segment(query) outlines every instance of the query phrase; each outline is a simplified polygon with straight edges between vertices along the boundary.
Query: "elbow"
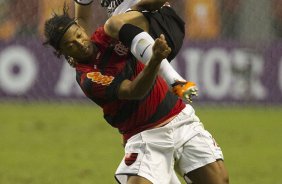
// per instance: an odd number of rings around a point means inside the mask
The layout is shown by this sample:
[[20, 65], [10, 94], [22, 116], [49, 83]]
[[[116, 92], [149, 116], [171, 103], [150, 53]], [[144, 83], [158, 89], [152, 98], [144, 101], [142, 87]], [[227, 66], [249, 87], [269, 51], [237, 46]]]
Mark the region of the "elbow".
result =
[[139, 92], [132, 91], [130, 92], [126, 95], [122, 96], [120, 96], [120, 99], [129, 100], [141, 100], [145, 98], [143, 97], [145, 97], [147, 93], [143, 93], [139, 91]]
[[127, 90], [119, 93], [119, 99], [126, 100], [140, 100], [145, 99], [143, 98], [147, 95], [148, 91], [147, 89], [146, 91], [143, 89], [139, 89], [141, 90], [127, 88]]
[[136, 93], [133, 95], [133, 99], [136, 100], [141, 100], [145, 98], [143, 97], [145, 97], [147, 93]]
[[131, 86], [132, 88], [130, 90], [130, 94], [128, 96], [133, 100], [140, 100], [144, 99], [147, 95], [149, 93], [150, 89], [143, 86], [143, 85], [141, 86]]
[[150, 91], [150, 86], [149, 88], [143, 85], [136, 85], [136, 83], [128, 80], [124, 80], [121, 84], [118, 91], [118, 98], [122, 100], [141, 100], [145, 98], [146, 96]]

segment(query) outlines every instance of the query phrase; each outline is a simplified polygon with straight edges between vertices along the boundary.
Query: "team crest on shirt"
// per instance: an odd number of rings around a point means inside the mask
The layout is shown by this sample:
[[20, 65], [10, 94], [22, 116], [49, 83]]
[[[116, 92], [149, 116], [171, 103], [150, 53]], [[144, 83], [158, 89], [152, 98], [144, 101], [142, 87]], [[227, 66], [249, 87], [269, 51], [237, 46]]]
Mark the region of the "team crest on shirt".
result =
[[104, 85], [106, 86], [111, 84], [114, 79], [114, 77], [112, 76], [103, 75], [99, 72], [89, 72], [91, 73], [87, 73], [87, 78], [92, 80], [94, 82], [99, 84]]
[[124, 160], [126, 165], [129, 166], [133, 164], [136, 160], [138, 156], [138, 153], [126, 153], [125, 155], [125, 159]]
[[125, 46], [119, 41], [116, 45], [115, 44], [114, 50], [119, 56], [123, 56], [128, 54], [128, 50], [129, 51], [127, 47]]

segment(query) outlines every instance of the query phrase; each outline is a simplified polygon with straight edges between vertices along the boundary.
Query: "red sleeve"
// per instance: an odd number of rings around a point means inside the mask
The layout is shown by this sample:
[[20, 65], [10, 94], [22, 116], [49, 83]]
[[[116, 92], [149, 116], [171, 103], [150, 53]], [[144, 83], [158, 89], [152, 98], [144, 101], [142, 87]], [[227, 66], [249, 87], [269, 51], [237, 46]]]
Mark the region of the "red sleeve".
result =
[[95, 32], [93, 34], [91, 38], [91, 40], [95, 42], [96, 43], [97, 43], [105, 48], [106, 48], [113, 44], [118, 42], [118, 40], [114, 39], [105, 33], [104, 28], [102, 25], [101, 27], [97, 28]]

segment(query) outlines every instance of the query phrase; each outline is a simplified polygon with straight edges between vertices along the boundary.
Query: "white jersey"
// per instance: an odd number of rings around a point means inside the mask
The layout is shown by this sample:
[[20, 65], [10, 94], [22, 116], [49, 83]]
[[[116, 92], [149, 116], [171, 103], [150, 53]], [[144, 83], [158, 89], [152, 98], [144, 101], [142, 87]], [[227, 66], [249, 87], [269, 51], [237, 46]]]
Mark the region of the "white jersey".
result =
[[115, 7], [114, 11], [108, 16], [117, 15], [123, 13], [124, 13], [129, 10], [130, 10], [130, 8], [142, 0], [124, 0], [123, 2], [116, 7]]

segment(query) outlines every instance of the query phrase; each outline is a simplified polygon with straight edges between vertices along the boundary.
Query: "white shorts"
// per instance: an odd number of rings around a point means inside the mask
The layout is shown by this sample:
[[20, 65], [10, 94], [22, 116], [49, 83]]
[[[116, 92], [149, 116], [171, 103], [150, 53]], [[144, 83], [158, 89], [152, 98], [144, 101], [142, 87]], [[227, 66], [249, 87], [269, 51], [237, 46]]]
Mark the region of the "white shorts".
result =
[[[223, 159], [223, 155], [221, 150], [216, 143], [209, 132], [205, 130], [198, 117], [194, 114], [194, 109], [188, 104], [185, 109], [174, 118], [173, 120], [163, 127], [147, 130], [135, 135], [129, 139], [125, 147], [125, 155], [118, 168], [115, 175], [117, 181], [122, 184], [126, 184], [128, 176], [133, 175], [143, 176], [154, 184], [181, 184], [176, 175], [174, 168], [178, 170], [180, 175], [183, 176], [189, 172], [213, 162], [219, 159]], [[190, 181], [186, 176], [185, 179], [188, 184]]]

